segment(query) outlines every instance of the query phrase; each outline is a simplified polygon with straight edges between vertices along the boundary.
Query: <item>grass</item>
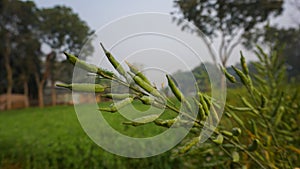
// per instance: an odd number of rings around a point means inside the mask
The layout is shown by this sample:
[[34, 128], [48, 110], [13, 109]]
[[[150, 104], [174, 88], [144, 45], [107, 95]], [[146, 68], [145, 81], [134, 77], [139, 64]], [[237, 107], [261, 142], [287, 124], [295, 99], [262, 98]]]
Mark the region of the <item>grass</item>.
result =
[[[54, 107], [48, 107], [43, 109], [35, 108], [31, 108], [20, 110], [15, 110], [0, 112], [0, 169], [17, 169], [24, 168], [32, 169], [49, 168], [54, 169], [93, 168], [97, 169], [108, 168], [153, 168], [157, 169], [180, 168], [192, 168], [206, 162], [207, 156], [204, 152], [212, 149], [197, 150], [198, 155], [189, 157], [188, 154], [177, 158], [171, 158], [171, 152], [169, 151], [163, 154], [153, 157], [140, 159], [134, 159], [122, 157], [106, 152], [94, 143], [86, 134], [83, 130], [77, 118], [73, 106], [58, 106]], [[107, 122], [115, 129], [121, 133], [133, 137], [150, 137], [158, 134], [164, 131], [164, 128], [149, 124], [137, 127], [121, 125], [126, 120], [123, 116], [131, 113], [130, 109], [125, 109], [125, 114], [113, 113], [102, 113]], [[246, 89], [236, 88], [227, 90], [227, 102], [233, 105], [241, 105], [239, 97], [247, 94]], [[227, 128], [237, 127], [238, 125], [233, 120], [229, 119], [224, 115], [220, 123]], [[134, 101], [134, 107], [140, 110], [148, 110], [148, 107]], [[167, 118], [175, 115], [168, 111], [161, 118]], [[100, 103], [99, 107], [109, 106], [110, 102]], [[248, 124], [247, 116], [240, 116], [243, 121]], [[289, 86], [294, 89], [299, 88], [298, 84], [297, 86]], [[217, 158], [222, 158], [227, 159], [222, 156]], [[241, 140], [246, 139], [242, 136]], [[190, 139], [188, 137], [185, 141]]]
[[[71, 168], [176, 168], [180, 168], [180, 161], [169, 159], [170, 151], [158, 156], [142, 159], [133, 159], [116, 156], [105, 151], [92, 142], [82, 129], [75, 113], [73, 106], [57, 106], [55, 107], [48, 107], [43, 109], [35, 108], [31, 108], [20, 110], [15, 110], [0, 112], [0, 168], [6, 169], [11, 168], [28, 168], [32, 169], [49, 168], [62, 168], [66, 169]], [[135, 127], [120, 125], [124, 120], [124, 116], [117, 114], [103, 113], [104, 117], [119, 131], [130, 136], [139, 137], [147, 137], [162, 132], [163, 128], [154, 126], [153, 124], [142, 126], [137, 129]], [[140, 104], [136, 103], [134, 104], [141, 109], [147, 109]], [[110, 103], [104, 103], [103, 106]]]

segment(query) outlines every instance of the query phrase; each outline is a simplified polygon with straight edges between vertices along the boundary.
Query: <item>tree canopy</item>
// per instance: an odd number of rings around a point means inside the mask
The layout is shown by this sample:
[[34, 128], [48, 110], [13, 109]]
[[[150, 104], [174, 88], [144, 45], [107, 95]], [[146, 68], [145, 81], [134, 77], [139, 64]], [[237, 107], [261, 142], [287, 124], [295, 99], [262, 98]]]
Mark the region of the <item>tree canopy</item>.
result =
[[300, 28], [282, 28], [270, 27], [268, 28], [267, 28], [264, 35], [263, 40], [264, 43], [269, 45], [273, 48], [282, 48], [281, 55], [282, 59], [287, 63], [287, 70], [289, 74], [289, 77], [295, 77], [298, 79], [300, 79], [299, 75], [300, 71], [300, 66], [299, 68], [300, 62], [300, 48], [299, 50], [300, 42]]
[[[219, 57], [221, 60], [223, 65], [225, 66], [234, 48], [239, 44], [247, 40], [245, 35], [249, 36], [249, 34], [254, 33], [256, 27], [264, 23], [272, 16], [277, 16], [282, 13], [283, 9], [282, 6], [284, 1], [272, 0], [246, 0], [242, 1], [238, 0], [180, 0], [174, 1], [175, 5], [179, 10], [177, 13], [174, 13], [174, 17], [176, 17], [179, 25], [181, 25], [183, 29], [192, 29], [192, 32], [196, 32], [198, 35], [203, 36], [205, 35], [211, 38], [221, 37], [221, 43], [219, 47], [217, 57], [212, 52], [213, 58]], [[184, 19], [190, 21], [199, 29], [195, 30], [187, 25], [182, 25], [182, 20]], [[207, 46], [211, 48], [211, 41], [206, 41]]]
[[[39, 88], [38, 92], [30, 92], [31, 96], [34, 93], [38, 93], [40, 105], [43, 106], [43, 89], [47, 80], [60, 80], [69, 81], [65, 78], [71, 78], [71, 76], [66, 77], [58, 76], [56, 72], [60, 61], [55, 58], [64, 51], [71, 51], [77, 54], [79, 54], [81, 48], [87, 38], [92, 32], [86, 23], [82, 20], [79, 17], [71, 8], [63, 6], [57, 6], [50, 8], [38, 8], [33, 1], [6, 0], [0, 0], [0, 41], [3, 45], [0, 46], [1, 75], [1, 79], [0, 83], [6, 87], [0, 88], [1, 92], [5, 91], [8, 95], [14, 92], [20, 93], [24, 88], [24, 93], [28, 93], [28, 84], [33, 82], [37, 85], [29, 85], [29, 91], [35, 91]], [[42, 50], [42, 46], [46, 46], [50, 49], [50, 53], [46, 53], [45, 50]], [[70, 66], [69, 68], [65, 72], [71, 72]], [[7, 108], [11, 104], [9, 100], [7, 106]], [[91, 52], [93, 51], [91, 47]]]

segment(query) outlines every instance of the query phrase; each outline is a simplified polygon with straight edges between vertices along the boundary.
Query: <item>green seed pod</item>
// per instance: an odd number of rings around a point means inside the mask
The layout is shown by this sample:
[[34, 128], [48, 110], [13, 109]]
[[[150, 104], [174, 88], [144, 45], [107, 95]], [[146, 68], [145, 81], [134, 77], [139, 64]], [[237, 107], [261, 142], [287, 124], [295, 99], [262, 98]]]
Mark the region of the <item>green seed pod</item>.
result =
[[258, 136], [257, 127], [255, 122], [252, 118], [250, 121], [251, 129], [250, 127], [250, 131], [256, 136]]
[[147, 96], [146, 97], [145, 95], [140, 98], [140, 99], [143, 103], [147, 105], [152, 105], [150, 104], [154, 103], [155, 99], [153, 97]]
[[228, 143], [224, 143], [222, 146], [222, 147], [227, 148], [235, 148], [236, 146], [232, 144]]
[[107, 107], [102, 107], [104, 108], [100, 108], [97, 110], [108, 112], [112, 112], [113, 113], [117, 111], [115, 108]]
[[249, 72], [246, 61], [245, 62], [245, 57], [243, 55], [242, 51], [240, 51], [240, 56], [241, 54], [240, 60], [243, 72], [244, 72], [246, 76], [247, 74], [248, 76]]
[[160, 115], [161, 114], [152, 114], [145, 116], [134, 119], [133, 121], [140, 123], [147, 123], [152, 122], [157, 119]]
[[199, 118], [200, 120], [204, 120], [206, 117], [205, 112], [202, 105], [200, 103], [198, 104], [199, 108]]
[[259, 145], [259, 140], [258, 139], [254, 139], [252, 143], [248, 146], [247, 150], [251, 152], [255, 151], [255, 149], [256, 151]]
[[206, 94], [202, 94], [203, 98], [205, 101], [207, 105], [207, 106], [209, 110], [212, 105], [213, 107], [213, 104], [211, 100]]
[[285, 136], [283, 137], [287, 142], [291, 142], [295, 141], [295, 138], [294, 137]]
[[196, 127], [200, 128], [201, 126], [196, 122], [191, 121], [189, 120], [185, 120], [179, 119], [177, 125], [174, 127], [190, 127], [192, 124], [194, 128], [195, 127]]
[[144, 81], [143, 80], [143, 79], [136, 75], [134, 75], [130, 74], [137, 85], [138, 85], [146, 91], [154, 96], [161, 98], [163, 98], [163, 97], [159, 92], [159, 91], [149, 84]]
[[68, 61], [73, 65], [74, 65], [79, 61], [80, 61], [76, 56], [65, 52], [64, 53], [66, 56]]
[[287, 130], [293, 130], [292, 126], [291, 126], [290, 122], [287, 123], [283, 121], [281, 121], [282, 126], [283, 124], [283, 128], [285, 128]]
[[111, 79], [113, 77], [115, 77], [115, 75], [111, 72], [97, 67], [97, 66], [90, 64], [86, 63], [86, 62], [79, 59], [75, 56], [71, 54], [69, 54], [65, 52], [64, 54], [66, 55], [68, 61], [72, 64], [78, 66], [78, 67], [83, 69], [89, 72], [98, 74], [99, 75], [103, 77]]
[[129, 67], [131, 72], [138, 76], [142, 79], [143, 79], [143, 81], [151, 85], [150, 81], [148, 79], [145, 75], [134, 66], [127, 62], [125, 62], [128, 66]]
[[261, 106], [259, 107], [264, 108], [265, 108], [267, 103], [267, 98], [262, 94], [260, 94], [261, 98]]
[[107, 98], [113, 99], [122, 100], [129, 97], [133, 98], [133, 95], [129, 94], [117, 94], [109, 93], [107, 94], [103, 94], [100, 96]]
[[154, 122], [156, 125], [165, 127], [169, 128], [179, 119], [176, 118], [168, 120], [156, 119]]
[[250, 108], [251, 109], [251, 113], [252, 111], [255, 115], [259, 115], [258, 111], [249, 103], [245, 97], [241, 97], [241, 99], [244, 105]]
[[234, 113], [232, 112], [228, 112], [232, 117], [236, 123], [243, 127], [244, 129], [245, 127], [244, 122]]
[[252, 63], [260, 74], [265, 74], [264, 71], [265, 73], [265, 68], [262, 64], [258, 62], [253, 62], [255, 63]]
[[272, 65], [276, 65], [278, 62], [278, 56], [277, 51], [272, 51], [271, 56], [271, 63]]
[[100, 43], [100, 44], [102, 48], [105, 53], [105, 54], [110, 62], [113, 66], [123, 77], [127, 78], [126, 73], [124, 69], [121, 65], [112, 55], [112, 54], [105, 49], [102, 43]]
[[233, 133], [225, 130], [223, 130], [220, 132], [224, 135], [229, 136], [227, 137], [232, 137], [233, 135]]
[[294, 136], [294, 134], [290, 131], [277, 129], [276, 128], [276, 132], [283, 135], [288, 136]]
[[136, 126], [134, 127], [143, 125], [146, 123], [139, 123], [131, 121], [126, 121], [121, 124], [127, 125]]
[[105, 78], [111, 79], [117, 76], [113, 73], [109, 71], [99, 68], [98, 67], [97, 74]]
[[233, 66], [232, 67], [237, 74], [240, 78], [242, 83], [246, 86], [250, 86], [250, 81], [248, 77], [240, 70], [237, 68]]
[[264, 51], [258, 44], [257, 46], [256, 46], [259, 51], [259, 52], [256, 53], [260, 56], [263, 55], [265, 61], [268, 60], [268, 56]]
[[232, 118], [232, 115], [230, 113], [226, 112], [225, 111], [225, 115], [229, 118]]
[[253, 76], [255, 79], [256, 80], [260, 83], [265, 85], [268, 83], [266, 81], [259, 76], [257, 75], [253, 75]]
[[284, 107], [282, 106], [280, 106], [277, 113], [276, 114], [274, 121], [274, 126], [278, 126], [278, 125], [281, 121], [284, 111]]
[[190, 142], [189, 142], [185, 145], [179, 150], [178, 154], [183, 154], [187, 152], [195, 145], [199, 142], [199, 137], [196, 137], [192, 138]]
[[271, 144], [272, 140], [272, 136], [268, 135], [264, 136], [266, 137], [266, 145], [268, 148]]
[[81, 83], [75, 83], [71, 84], [58, 84], [55, 86], [67, 88], [73, 90], [73, 91], [86, 92], [95, 92], [97, 93], [102, 92], [108, 87], [105, 87], [99, 84], [95, 84]]
[[236, 83], [236, 80], [234, 76], [228, 73], [226, 69], [220, 65], [220, 69], [222, 70], [225, 75], [226, 78], [232, 83]]
[[205, 119], [206, 115], [205, 116], [205, 112], [203, 108], [202, 104], [200, 104], [200, 102], [194, 98], [193, 98], [195, 103], [198, 105], [198, 118], [200, 121]]
[[207, 116], [211, 113], [210, 112], [207, 104], [205, 100], [204, 99], [203, 95], [199, 92], [197, 93], [199, 97], [199, 100], [201, 104], [202, 105], [205, 112]]
[[163, 105], [155, 101], [152, 103], [152, 107], [153, 106], [159, 109], [165, 109], [165, 105]]
[[199, 128], [196, 128], [194, 127], [190, 129], [190, 133], [196, 134], [199, 135], [200, 133], [200, 132]]
[[189, 102], [185, 99], [184, 98], [183, 103], [184, 107], [188, 109], [187, 110], [190, 112], [193, 112], [193, 110]]
[[171, 89], [171, 90], [178, 100], [181, 101], [185, 100], [185, 98], [181, 91], [179, 89], [176, 85], [174, 81], [173, 80], [170, 75], [166, 75], [168, 82], [169, 86]]
[[239, 153], [235, 151], [233, 151], [232, 154], [232, 160], [234, 163], [238, 163], [240, 159]]
[[126, 106], [131, 103], [134, 99], [130, 97], [129, 97], [125, 99], [115, 103], [111, 104], [110, 107], [99, 108], [98, 110], [103, 111], [111, 112], [112, 113], [116, 112], [120, 109]]
[[114, 109], [118, 110], [124, 107], [129, 104], [133, 101], [133, 100], [134, 99], [129, 97], [125, 99], [120, 101], [113, 104], [112, 104], [111, 108]]
[[230, 105], [227, 105], [228, 108], [235, 111], [242, 112], [252, 111], [252, 109], [248, 107], [238, 107]]
[[254, 51], [255, 55], [259, 58], [260, 62], [264, 62], [263, 58], [262, 57], [258, 51]]
[[241, 97], [241, 99], [244, 105], [250, 108], [250, 109], [254, 109], [252, 105], [249, 103], [245, 97]]
[[219, 134], [216, 139], [213, 139], [212, 141], [217, 144], [220, 145], [222, 144], [224, 139], [222, 135], [223, 134]]
[[232, 131], [231, 131], [234, 136], [240, 136], [242, 131], [241, 130], [240, 128], [236, 127], [232, 128]]
[[219, 116], [213, 105], [211, 107], [212, 112], [211, 110], [212, 113], [209, 115], [211, 115], [214, 120], [215, 118], [215, 121], [219, 121]]
[[146, 124], [152, 122], [160, 116], [160, 114], [152, 114], [150, 115], [145, 116], [138, 118], [134, 119], [133, 121], [127, 122], [123, 122], [123, 124], [137, 126]]

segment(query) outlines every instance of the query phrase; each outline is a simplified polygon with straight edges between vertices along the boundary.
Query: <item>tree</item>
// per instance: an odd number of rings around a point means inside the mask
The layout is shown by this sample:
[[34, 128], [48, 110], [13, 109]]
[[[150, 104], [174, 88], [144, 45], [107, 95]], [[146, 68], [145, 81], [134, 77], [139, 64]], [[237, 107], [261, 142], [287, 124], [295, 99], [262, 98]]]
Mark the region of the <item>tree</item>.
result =
[[[43, 76], [39, 76], [39, 74], [36, 74], [36, 81], [39, 87], [40, 85], [39, 94], [39, 106], [43, 108], [43, 87], [47, 79], [50, 78], [51, 84], [51, 91], [52, 105], [55, 105], [56, 103], [55, 81], [60, 79], [62, 77], [56, 72], [55, 65], [57, 65], [56, 61], [56, 57], [61, 55], [62, 52], [73, 51], [77, 54], [79, 54], [80, 50], [84, 43], [86, 39], [92, 32], [84, 21], [81, 20], [78, 15], [73, 12], [71, 8], [66, 7], [62, 6], [56, 6], [53, 8], [46, 8], [39, 11], [40, 22], [39, 29], [39, 33], [40, 39], [42, 44], [46, 44], [51, 50], [50, 53], [46, 54], [46, 65]], [[93, 50], [88, 51], [93, 53]]]
[[[38, 9], [33, 2], [26, 2], [15, 0], [0, 0], [0, 40], [3, 45], [0, 48], [1, 63], [5, 69], [3, 69], [1, 64], [1, 77], [6, 76], [5, 80], [1, 80], [1, 84], [6, 85], [5, 89], [8, 96], [6, 105], [9, 110], [11, 106], [10, 96], [13, 90], [16, 92], [20, 92], [20, 86], [23, 86], [23, 92], [27, 95], [32, 89], [29, 90], [28, 81], [31, 83], [33, 78], [37, 85], [33, 87], [38, 89], [39, 106], [43, 108], [44, 104], [43, 92], [46, 81], [50, 79], [52, 84], [52, 101], [54, 106], [56, 102], [56, 98], [54, 84], [55, 80], [63, 79], [65, 81], [66, 77], [62, 77], [56, 72], [61, 69], [56, 69], [59, 64], [59, 60], [56, 58], [64, 51], [74, 51], [78, 54], [84, 42], [85, 38], [92, 33], [87, 25], [70, 8], [61, 6], [57, 6], [53, 8]], [[41, 50], [41, 46], [46, 46], [51, 49], [49, 53], [44, 53]], [[71, 72], [70, 66], [67, 72]], [[14, 85], [19, 85], [15, 87]]]
[[300, 27], [298, 28], [284, 28], [268, 27], [264, 33], [261, 44], [262, 43], [267, 44], [272, 47], [275, 48], [283, 48], [282, 55], [283, 58], [280, 59], [284, 59], [288, 66], [288, 69], [289, 77], [297, 77], [297, 75], [299, 79], [300, 69], [300, 59], [299, 61], [300, 55], [299, 47], [300, 45]]
[[13, 57], [16, 57], [16, 55], [13, 56], [13, 51], [16, 51], [16, 45], [20, 35], [26, 32], [30, 32], [32, 27], [36, 24], [35, 19], [36, 19], [34, 14], [36, 10], [36, 5], [32, 2], [25, 2], [14, 0], [0, 0], [0, 32], [2, 44], [0, 51], [1, 51], [4, 63], [6, 74], [6, 81], [7, 87], [6, 91], [7, 97], [7, 101], [6, 105], [7, 109], [11, 109], [11, 94], [13, 90], [13, 70], [12, 66]]
[[38, 73], [40, 72], [40, 68], [39, 66], [42, 62], [40, 57], [41, 55], [41, 44], [35, 35], [31, 32], [25, 32], [18, 36], [18, 40], [16, 44], [16, 48], [19, 50], [14, 50], [13, 53], [16, 57], [15, 56], [13, 60], [14, 62], [13, 68], [14, 66], [14, 72], [15, 72], [13, 77], [17, 83], [13, 84], [16, 85], [20, 85], [19, 89], [20, 88], [23, 88], [23, 92], [28, 98], [29, 96], [29, 90], [33, 91], [36, 90], [36, 86], [29, 85], [31, 77], [37, 72]]
[[[282, 11], [283, 1], [273, 0], [247, 0], [243, 1], [237, 0], [180, 0], [174, 1], [175, 5], [179, 10], [177, 13], [174, 13], [175, 19], [178, 13], [183, 18], [177, 18], [178, 24], [182, 26], [183, 29], [189, 29], [193, 32], [202, 37], [206, 34], [211, 40], [203, 38], [212, 55], [214, 62], [219, 57], [223, 65], [226, 66], [228, 60], [231, 55], [234, 48], [239, 44], [247, 41], [246, 37], [250, 34], [255, 34], [255, 29], [264, 23], [272, 16], [278, 16]], [[218, 49], [218, 55], [213, 52], [211, 39], [221, 37], [221, 43]], [[198, 29], [191, 28], [187, 25], [182, 25], [182, 19], [186, 19], [192, 22]]]
[[[209, 91], [210, 89], [210, 81], [209, 76], [207, 72], [207, 68], [208, 66], [212, 67], [216, 66], [210, 63], [201, 63], [201, 64], [193, 69], [193, 74], [197, 82], [199, 89], [205, 91]], [[213, 68], [210, 70], [214, 70], [217, 68]]]

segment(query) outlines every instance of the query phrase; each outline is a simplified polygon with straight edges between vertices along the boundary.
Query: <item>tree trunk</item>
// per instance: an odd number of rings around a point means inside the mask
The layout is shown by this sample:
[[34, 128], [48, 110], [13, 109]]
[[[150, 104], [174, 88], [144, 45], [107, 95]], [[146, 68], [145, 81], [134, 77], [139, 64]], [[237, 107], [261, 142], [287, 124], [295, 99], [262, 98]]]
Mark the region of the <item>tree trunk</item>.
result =
[[51, 80], [51, 94], [52, 106], [55, 106], [57, 101], [56, 98], [56, 93], [54, 80]]
[[49, 69], [51, 83], [51, 96], [52, 106], [56, 106], [57, 102], [57, 96], [55, 86], [55, 81], [57, 74], [56, 74], [58, 70], [57, 71], [57, 66], [55, 64], [55, 58], [56, 56], [54, 51], [52, 51], [52, 55], [49, 61], [49, 68], [50, 70], [51, 68], [51, 72]]
[[38, 97], [39, 107], [42, 108], [44, 107], [44, 101], [43, 94], [43, 90], [44, 86], [43, 88], [44, 85], [41, 81], [38, 85]]
[[41, 81], [37, 72], [35, 74], [35, 79], [38, 89], [38, 103], [40, 108], [43, 108], [44, 106], [44, 101], [43, 94], [44, 84], [45, 82], [43, 78]]
[[26, 98], [25, 103], [25, 107], [29, 107], [29, 90], [27, 81], [24, 81], [23, 84], [24, 91], [24, 95]]
[[8, 110], [11, 109], [12, 103], [11, 97], [13, 85], [13, 77], [12, 69], [10, 63], [10, 56], [11, 52], [10, 43], [10, 34], [8, 33], [6, 33], [5, 40], [5, 47], [4, 58], [5, 66], [7, 74], [7, 90], [6, 95], [7, 93], [6, 107]]
[[54, 53], [52, 52], [48, 54], [46, 58], [45, 65], [45, 72], [44, 70], [43, 76], [44, 77], [40, 78], [39, 73], [35, 72], [35, 80], [38, 87], [38, 97], [39, 107], [42, 108], [44, 107], [44, 102], [43, 93], [44, 85], [49, 75], [50, 69], [50, 64], [51, 60], [54, 56]]

